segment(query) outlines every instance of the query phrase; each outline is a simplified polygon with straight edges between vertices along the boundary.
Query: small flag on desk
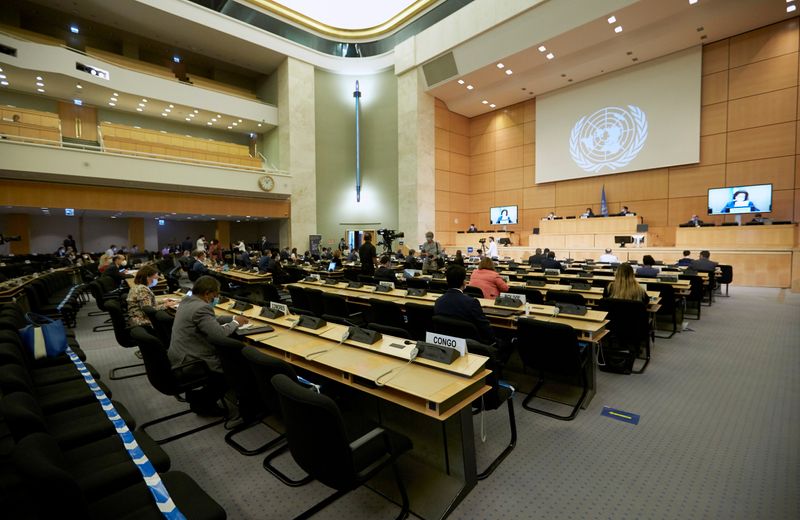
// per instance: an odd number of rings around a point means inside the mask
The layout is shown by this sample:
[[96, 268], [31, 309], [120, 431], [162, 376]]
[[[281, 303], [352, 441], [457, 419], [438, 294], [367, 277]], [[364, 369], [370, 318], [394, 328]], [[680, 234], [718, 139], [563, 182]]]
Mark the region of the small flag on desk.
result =
[[600, 211], [603, 216], [608, 216], [608, 210], [604, 185], [603, 185], [601, 193], [601, 207]]

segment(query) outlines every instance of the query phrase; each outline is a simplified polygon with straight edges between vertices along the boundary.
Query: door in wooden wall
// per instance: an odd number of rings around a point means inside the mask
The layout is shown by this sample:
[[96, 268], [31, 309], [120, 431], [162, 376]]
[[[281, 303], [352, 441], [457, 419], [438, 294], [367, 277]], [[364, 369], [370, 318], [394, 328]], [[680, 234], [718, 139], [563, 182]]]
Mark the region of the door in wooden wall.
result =
[[91, 107], [76, 105], [72, 103], [59, 102], [59, 114], [61, 121], [63, 137], [92, 141], [97, 141], [97, 112], [95, 108]]

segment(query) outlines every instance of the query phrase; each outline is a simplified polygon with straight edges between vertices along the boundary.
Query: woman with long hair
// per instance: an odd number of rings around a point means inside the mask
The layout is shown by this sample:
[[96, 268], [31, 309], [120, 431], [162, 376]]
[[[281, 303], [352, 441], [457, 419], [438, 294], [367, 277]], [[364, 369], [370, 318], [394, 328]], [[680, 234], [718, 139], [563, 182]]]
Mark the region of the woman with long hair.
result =
[[648, 304], [649, 298], [646, 292], [636, 280], [634, 274], [632, 267], [627, 263], [623, 263], [616, 270], [614, 281], [609, 284], [604, 292], [604, 296], [609, 298], [633, 300], [640, 300]]
[[158, 284], [159, 273], [152, 265], [147, 265], [140, 268], [137, 272], [134, 278], [134, 284], [128, 294], [127, 300], [128, 306], [128, 322], [129, 326], [142, 326], [151, 327], [151, 322], [144, 312], [143, 308], [147, 306], [160, 310], [175, 308], [178, 302], [176, 300], [168, 299], [157, 304], [155, 296], [151, 289]]

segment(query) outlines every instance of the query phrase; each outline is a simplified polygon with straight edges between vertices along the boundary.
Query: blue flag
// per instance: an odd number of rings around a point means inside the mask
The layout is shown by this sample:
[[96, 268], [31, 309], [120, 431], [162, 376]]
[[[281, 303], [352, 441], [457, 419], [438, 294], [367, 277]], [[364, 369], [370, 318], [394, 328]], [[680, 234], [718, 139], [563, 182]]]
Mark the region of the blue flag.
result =
[[608, 216], [608, 210], [604, 185], [603, 185], [601, 193], [601, 207], [600, 211], [603, 216]]

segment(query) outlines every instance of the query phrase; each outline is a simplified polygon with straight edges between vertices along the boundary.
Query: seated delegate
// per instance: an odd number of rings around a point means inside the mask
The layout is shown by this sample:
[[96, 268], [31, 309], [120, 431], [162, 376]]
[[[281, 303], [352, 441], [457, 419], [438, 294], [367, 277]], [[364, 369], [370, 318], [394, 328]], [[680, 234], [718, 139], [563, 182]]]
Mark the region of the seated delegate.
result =
[[447, 316], [473, 323], [478, 330], [480, 336], [478, 340], [488, 345], [495, 343], [495, 336], [489, 321], [484, 314], [480, 304], [477, 299], [463, 293], [463, 289], [466, 285], [466, 271], [464, 267], [452, 264], [446, 269], [447, 291], [436, 300], [434, 307], [434, 315], [440, 315]]
[[655, 267], [655, 262], [654, 258], [650, 255], [644, 255], [642, 263], [644, 264], [636, 270], [636, 276], [641, 277], [655, 277], [659, 274], [659, 269]]
[[128, 327], [140, 326], [152, 328], [152, 324], [150, 320], [143, 311], [144, 307], [151, 307], [157, 310], [162, 310], [176, 308], [177, 300], [168, 299], [160, 303], [156, 303], [156, 298], [151, 289], [158, 284], [159, 273], [153, 266], [147, 265], [140, 268], [137, 272], [134, 278], [134, 285], [129, 292], [127, 297], [128, 311]]
[[483, 257], [479, 263], [478, 268], [473, 271], [470, 277], [469, 285], [481, 289], [484, 298], [496, 298], [502, 292], [507, 292], [509, 288], [508, 284], [503, 279], [495, 270], [494, 262], [489, 258]]
[[615, 273], [614, 281], [609, 284], [604, 291], [604, 297], [609, 298], [631, 300], [640, 300], [646, 304], [649, 303], [649, 297], [646, 292], [636, 280], [631, 265], [627, 263], [623, 263], [618, 268]]

